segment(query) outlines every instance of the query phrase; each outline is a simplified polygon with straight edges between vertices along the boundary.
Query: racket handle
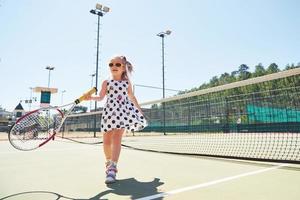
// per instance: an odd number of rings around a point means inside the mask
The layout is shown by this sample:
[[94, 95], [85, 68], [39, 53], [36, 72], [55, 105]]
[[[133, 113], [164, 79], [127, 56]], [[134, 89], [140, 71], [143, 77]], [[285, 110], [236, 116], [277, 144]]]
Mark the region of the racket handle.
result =
[[86, 97], [90, 96], [95, 93], [97, 92], [97, 88], [95, 87], [94, 87], [91, 89], [83, 95], [77, 99], [75, 101], [76, 104], [78, 104], [86, 99]]

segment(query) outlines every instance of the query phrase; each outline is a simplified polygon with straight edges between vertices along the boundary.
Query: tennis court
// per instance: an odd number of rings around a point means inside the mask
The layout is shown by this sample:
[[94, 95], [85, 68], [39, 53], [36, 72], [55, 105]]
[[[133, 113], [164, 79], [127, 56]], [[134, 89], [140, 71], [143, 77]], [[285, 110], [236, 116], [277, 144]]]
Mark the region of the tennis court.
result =
[[[143, 131], [134, 133], [126, 132], [122, 140], [122, 151], [118, 166], [119, 170], [116, 184], [104, 185], [105, 174], [104, 169], [105, 160], [102, 150], [102, 135], [99, 131], [101, 124], [101, 110], [91, 113], [69, 114], [55, 140], [34, 151], [17, 151], [8, 142], [6, 133], [1, 133], [0, 150], [1, 167], [0, 172], [0, 199], [135, 199], [251, 199], [300, 199], [299, 183], [300, 179], [300, 75], [300, 68], [281, 72], [205, 89], [168, 98], [142, 103], [141, 105], [149, 124]], [[46, 125], [55, 127], [54, 119]], [[21, 144], [27, 140], [20, 140]]]
[[[123, 147], [122, 154], [119, 164], [118, 182], [108, 186], [104, 184], [104, 158], [101, 144], [93, 145], [81, 144], [58, 138], [54, 141], [35, 151], [24, 152], [15, 150], [5, 139], [0, 142], [1, 169], [0, 174], [1, 185], [0, 189], [1, 199], [130, 199], [284, 199], [299, 199], [300, 195], [298, 184], [300, 180], [299, 165], [294, 164], [257, 162], [226, 159], [176, 155], [135, 150]], [[147, 137], [141, 137], [140, 140], [147, 140]]]

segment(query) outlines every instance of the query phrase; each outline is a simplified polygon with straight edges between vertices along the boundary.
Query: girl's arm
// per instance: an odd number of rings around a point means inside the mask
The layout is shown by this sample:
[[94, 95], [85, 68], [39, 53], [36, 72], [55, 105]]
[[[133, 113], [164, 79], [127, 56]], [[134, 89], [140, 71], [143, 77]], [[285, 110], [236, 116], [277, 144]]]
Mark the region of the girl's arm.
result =
[[128, 96], [130, 100], [135, 106], [136, 107], [138, 108], [141, 113], [142, 114], [143, 114], [142, 110], [137, 101], [137, 100], [134, 95], [132, 90], [132, 86], [130, 82], [131, 81], [127, 81], [129, 82], [128, 91]]
[[103, 81], [102, 85], [101, 90], [98, 96], [91, 96], [89, 100], [92, 100], [99, 101], [103, 100], [106, 94], [107, 88], [107, 81], [105, 81], [107, 80]]

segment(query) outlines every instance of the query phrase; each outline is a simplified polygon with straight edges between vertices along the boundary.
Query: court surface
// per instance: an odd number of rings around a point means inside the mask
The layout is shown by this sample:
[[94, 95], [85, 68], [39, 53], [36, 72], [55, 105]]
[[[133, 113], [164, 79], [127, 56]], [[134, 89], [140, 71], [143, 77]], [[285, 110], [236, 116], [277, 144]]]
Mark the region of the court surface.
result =
[[170, 199], [174, 200], [189, 199], [204, 199], [208, 200], [223, 199], [263, 200], [270, 199], [274, 200], [278, 199], [300, 200], [300, 194], [299, 186], [300, 180], [300, 165], [291, 164], [252, 162], [244, 161], [175, 155], [142, 151], [123, 148], [119, 162], [118, 182], [107, 186], [104, 182], [105, 175], [104, 170], [104, 157], [101, 145], [90, 145], [74, 143], [58, 139], [37, 150], [26, 152], [15, 150], [7, 140], [0, 141], [0, 199], [17, 200], [15, 199], [29, 200], [33, 199], [40, 200], [88, 199], [92, 200], [105, 199]]

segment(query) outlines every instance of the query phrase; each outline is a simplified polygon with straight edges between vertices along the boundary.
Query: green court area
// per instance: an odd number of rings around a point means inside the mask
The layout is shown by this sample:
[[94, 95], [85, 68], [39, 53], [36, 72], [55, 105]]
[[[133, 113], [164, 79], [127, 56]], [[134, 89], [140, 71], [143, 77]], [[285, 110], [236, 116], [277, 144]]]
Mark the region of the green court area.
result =
[[[93, 145], [81, 144], [58, 138], [38, 150], [25, 152], [16, 150], [5, 140], [0, 141], [0, 157], [1, 161], [0, 174], [0, 199], [14, 200], [35, 199], [39, 200], [58, 199], [62, 200], [69, 199], [76, 200], [120, 199], [209, 199], [270, 199], [274, 200], [284, 199], [299, 200], [300, 196], [299, 184], [300, 180], [300, 166], [296, 164], [259, 162], [196, 156], [186, 156], [135, 150], [130, 148], [123, 147], [119, 163], [118, 181], [114, 184], [104, 185], [104, 157], [101, 144]], [[138, 140], [140, 144], [147, 144], [147, 140], [153, 141], [153, 137], [139, 137], [124, 137], [122, 142], [128, 144]], [[101, 137], [96, 140], [101, 141]]]

